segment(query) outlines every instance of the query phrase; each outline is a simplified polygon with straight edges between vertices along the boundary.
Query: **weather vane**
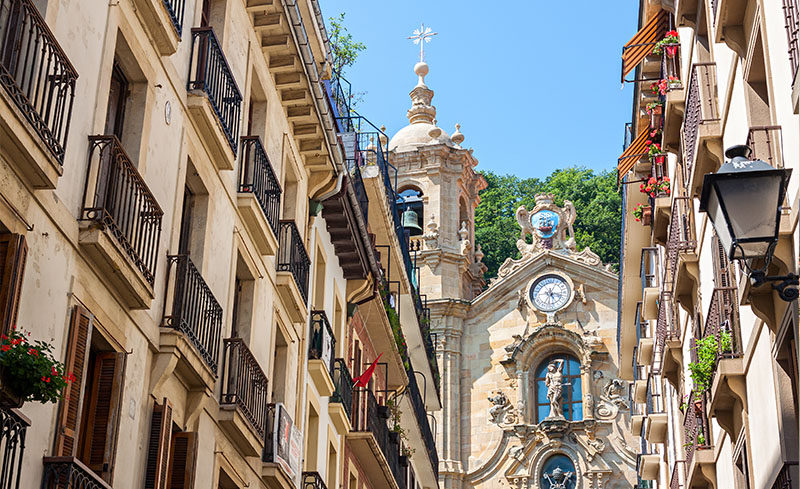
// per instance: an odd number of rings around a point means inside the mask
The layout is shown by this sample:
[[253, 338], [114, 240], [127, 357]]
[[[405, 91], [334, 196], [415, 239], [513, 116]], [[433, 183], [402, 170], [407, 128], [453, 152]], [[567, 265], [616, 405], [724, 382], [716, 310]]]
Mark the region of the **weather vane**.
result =
[[423, 22], [420, 28], [413, 31], [414, 36], [410, 36], [407, 38], [413, 40], [414, 44], [419, 44], [420, 48], [420, 62], [424, 61], [424, 45], [426, 42], [430, 42], [432, 36], [439, 34], [436, 32], [432, 32], [431, 28], [425, 28]]

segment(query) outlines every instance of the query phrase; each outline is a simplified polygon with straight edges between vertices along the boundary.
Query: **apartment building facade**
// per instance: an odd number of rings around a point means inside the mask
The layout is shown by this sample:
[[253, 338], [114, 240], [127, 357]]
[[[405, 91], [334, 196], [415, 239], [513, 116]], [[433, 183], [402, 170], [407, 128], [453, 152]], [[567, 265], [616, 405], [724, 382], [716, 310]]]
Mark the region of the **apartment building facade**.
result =
[[[798, 488], [798, 310], [796, 276], [798, 269], [798, 233], [800, 138], [798, 55], [800, 18], [797, 1], [789, 0], [640, 1], [639, 31], [622, 49], [622, 78], [634, 84], [633, 112], [619, 166], [624, 205], [618, 334], [621, 375], [630, 382], [631, 430], [642, 441], [637, 463], [638, 487], [679, 488]], [[731, 260], [730, 235], [717, 235], [719, 215], [710, 215], [706, 179], [724, 164], [732, 168], [756, 159], [765, 170], [792, 169], [784, 197], [776, 206], [766, 194], [745, 203], [776, 214], [777, 230], [765, 263], [764, 254]], [[763, 283], [754, 280], [760, 271], [779, 280]]]
[[[17, 403], [10, 383], [2, 380], [3, 405], [0, 411], [0, 488], [269, 488], [437, 488], [438, 463], [427, 412], [441, 409], [437, 388], [420, 389], [416, 380], [438, 378], [429, 343], [425, 304], [419, 297], [403, 228], [392, 218], [397, 198], [386, 151], [363, 143], [366, 121], [353, 116], [340, 78], [330, 70], [331, 55], [322, 14], [316, 0], [130, 0], [103, 3], [50, 0], [3, 0], [0, 4], [0, 239], [2, 262], [3, 333], [15, 327], [53, 346], [54, 354], [75, 376], [58, 404]], [[352, 383], [380, 354], [381, 358], [367, 387]]]

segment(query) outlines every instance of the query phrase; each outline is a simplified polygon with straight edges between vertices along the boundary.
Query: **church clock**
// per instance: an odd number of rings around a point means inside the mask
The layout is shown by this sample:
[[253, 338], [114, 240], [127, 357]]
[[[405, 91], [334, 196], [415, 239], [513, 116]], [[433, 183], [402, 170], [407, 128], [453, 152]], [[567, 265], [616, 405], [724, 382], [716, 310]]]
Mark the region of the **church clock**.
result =
[[563, 278], [559, 275], [553, 274], [546, 274], [534, 280], [530, 287], [529, 292], [530, 301], [538, 310], [549, 313], [557, 311], [565, 307], [570, 301], [573, 295], [571, 285]]

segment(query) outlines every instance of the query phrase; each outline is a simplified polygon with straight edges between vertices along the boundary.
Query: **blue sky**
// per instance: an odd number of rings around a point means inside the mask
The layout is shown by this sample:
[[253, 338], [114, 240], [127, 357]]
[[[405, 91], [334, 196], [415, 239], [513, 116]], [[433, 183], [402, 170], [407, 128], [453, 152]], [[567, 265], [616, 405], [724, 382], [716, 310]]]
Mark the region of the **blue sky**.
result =
[[411, 103], [408, 94], [417, 81], [412, 68], [418, 58], [418, 47], [406, 38], [422, 23], [439, 33], [426, 47], [425, 57], [431, 68], [425, 82], [433, 91], [439, 127], [452, 134], [455, 123], [461, 123], [465, 147], [473, 147], [481, 169], [527, 177], [544, 177], [560, 166], [581, 165], [598, 170], [613, 168], [622, 149], [624, 125], [631, 116], [631, 87], [619, 88], [621, 46], [635, 33], [638, 4], [635, 0], [615, 0], [616, 9], [598, 9], [596, 3], [587, 0], [546, 2], [526, 0], [485, 2], [442, 0], [373, 1], [353, 0], [320, 0], [325, 19], [346, 12], [345, 24], [355, 39], [368, 46], [346, 75], [356, 91], [368, 92], [358, 110], [378, 126], [385, 125], [390, 136], [408, 123], [405, 114]]

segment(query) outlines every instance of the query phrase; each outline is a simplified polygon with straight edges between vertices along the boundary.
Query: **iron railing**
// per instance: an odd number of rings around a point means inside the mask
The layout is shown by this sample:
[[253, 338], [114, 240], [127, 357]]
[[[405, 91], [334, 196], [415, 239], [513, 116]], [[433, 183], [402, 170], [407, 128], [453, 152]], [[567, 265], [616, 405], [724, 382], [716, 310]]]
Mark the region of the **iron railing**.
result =
[[[98, 135], [89, 137], [89, 165], [84, 192], [84, 207], [80, 220], [95, 222], [112, 234], [150, 285], [154, 284], [163, 212], [154, 196], [115, 135]], [[91, 182], [92, 169], [94, 169], [95, 181]]]
[[[661, 79], [669, 79], [669, 77], [673, 77], [679, 80], [681, 79], [681, 47], [679, 42], [674, 44], [666, 44], [662, 46], [661, 75]], [[669, 89], [679, 89], [683, 87], [671, 87]]]
[[685, 475], [682, 475], [679, 467], [682, 467], [682, 471], [685, 472], [685, 461], [681, 460], [677, 460], [673, 466], [669, 487], [669, 489], [684, 489]]
[[788, 51], [790, 62], [792, 80], [795, 80], [800, 62], [800, 9], [797, 0], [783, 0], [783, 6], [788, 45]]
[[164, 316], [163, 325], [183, 332], [212, 371], [216, 374], [218, 369], [219, 348], [222, 325], [223, 310], [197, 268], [192, 262], [188, 255], [169, 255], [168, 260], [168, 280], [174, 266], [175, 274], [171, 314]]
[[400, 453], [399, 444], [390, 440], [389, 431], [387, 424], [387, 420], [379, 415], [377, 401], [373, 393], [368, 389], [355, 389], [354, 394], [354, 402], [352, 431], [359, 432], [370, 432], [381, 450], [400, 488], [405, 489], [405, 482], [406, 474], [405, 467], [401, 466], [399, 460]]
[[333, 374], [334, 366], [334, 351], [336, 340], [326, 314], [323, 310], [311, 310], [310, 331], [310, 337], [308, 353], [308, 359], [322, 360], [326, 362], [329, 373]]
[[81, 461], [74, 457], [43, 457], [43, 466], [42, 489], [111, 489], [111, 486], [103, 480], [93, 471], [84, 465]]
[[750, 159], [759, 159], [768, 163], [775, 168], [784, 169], [784, 163], [782, 157], [783, 150], [781, 125], [770, 125], [768, 126], [758, 126], [750, 127], [747, 139], [745, 144], [751, 149]]
[[0, 407], [0, 453], [2, 457], [0, 461], [0, 489], [19, 489], [22, 464], [25, 448], [26, 431], [30, 426], [30, 421], [14, 410]]
[[256, 198], [273, 232], [278, 235], [281, 194], [281, 188], [268, 157], [258, 136], [243, 136], [241, 140], [242, 150], [238, 192], [243, 193], [252, 193]]
[[346, 132], [351, 132], [354, 130], [352, 120], [350, 119], [351, 111], [351, 104], [353, 96], [352, 91], [351, 84], [339, 74], [335, 72], [330, 80], [324, 80], [323, 84], [332, 113], [337, 125], [337, 131], [341, 133]]
[[303, 299], [304, 303], [308, 298], [308, 288], [310, 261], [301, 237], [294, 220], [281, 220], [279, 223], [279, 248], [277, 264], [277, 271], [286, 271], [291, 273]]
[[688, 182], [697, 149], [699, 129], [701, 125], [719, 121], [720, 117], [717, 101], [716, 63], [695, 63], [692, 67], [687, 96], [683, 130], [684, 164], [686, 172], [685, 181]]
[[685, 460], [686, 466], [690, 466], [694, 455], [695, 451], [705, 449], [711, 448], [710, 432], [708, 420], [706, 414], [706, 400], [702, 397], [697, 397], [693, 391], [688, 397], [689, 401], [684, 414], [684, 444], [686, 455]]
[[656, 339], [654, 347], [654, 360], [653, 371], [660, 374], [663, 361], [663, 356], [665, 349], [666, 341], [671, 341], [680, 340], [681, 334], [679, 321], [677, 315], [677, 311], [673, 302], [673, 297], [671, 292], [662, 292], [659, 304], [658, 316], [656, 326]]
[[665, 409], [663, 391], [661, 379], [657, 377], [652, 372], [647, 376], [646, 407], [646, 415], [657, 414], [661, 414], [665, 413]]
[[31, 0], [0, 0], [0, 81], [16, 105], [59, 163], [63, 164], [73, 105], [77, 73], [36, 7]]
[[348, 368], [344, 359], [340, 358], [334, 359], [333, 373], [332, 377], [335, 388], [333, 393], [330, 398], [330, 402], [339, 403], [343, 405], [348, 417], [352, 422], [353, 395], [353, 380]]
[[217, 116], [234, 154], [236, 155], [242, 97], [230, 68], [212, 27], [192, 28], [192, 55], [189, 74], [188, 90], [200, 90], [206, 94]]
[[694, 250], [697, 244], [692, 199], [686, 196], [675, 196], [673, 200], [672, 211], [668, 234], [666, 253], [667, 265], [665, 268], [665, 275], [663, 283], [663, 290], [667, 292], [672, 292], [676, 275], [679, 255], [682, 252]]
[[234, 404], [255, 430], [263, 442], [265, 435], [268, 398], [268, 379], [255, 357], [241, 338], [229, 338], [224, 340], [223, 351], [223, 381], [221, 393], [221, 404]]
[[179, 37], [181, 37], [184, 12], [185, 0], [162, 0], [174, 27]]
[[[327, 489], [323, 479], [318, 472], [313, 472], [307, 471], [302, 473], [302, 489]], [[334, 470], [334, 468], [329, 468], [329, 470]]]
[[[718, 287], [713, 290], [703, 333], [703, 338], [714, 337], [717, 347], [717, 353], [712, 372], [710, 384], [714, 377], [719, 360], [727, 358], [739, 358], [742, 354], [742, 341], [738, 314], [737, 287]], [[723, 333], [730, 338], [730, 349], [724, 349], [722, 342]]]
[[410, 368], [406, 371], [409, 379], [408, 388], [408, 392], [417, 422], [420, 427], [422, 437], [425, 445], [426, 451], [435, 475], [438, 479], [438, 466], [439, 460], [433, 434], [430, 427], [424, 403], [416, 378], [416, 373], [408, 360]]
[[[628, 401], [631, 418], [634, 416], [642, 416], [642, 417], [646, 415], [645, 409], [645, 405], [640, 403], [636, 402], [635, 395], [635, 382], [629, 383], [628, 396]], [[641, 430], [644, 430], [644, 423], [642, 422], [640, 429], [640, 433], [632, 433], [636, 436], [642, 436]], [[635, 357], [635, 351], [634, 354]]]
[[655, 247], [644, 247], [641, 252], [640, 273], [641, 286], [643, 291], [646, 288], [656, 288], [660, 286], [659, 273], [659, 250]]
[[792, 484], [791, 473], [793, 472], [797, 473], [798, 462], [785, 462], [779, 473], [777, 475], [771, 489], [797, 489], [798, 486]]

